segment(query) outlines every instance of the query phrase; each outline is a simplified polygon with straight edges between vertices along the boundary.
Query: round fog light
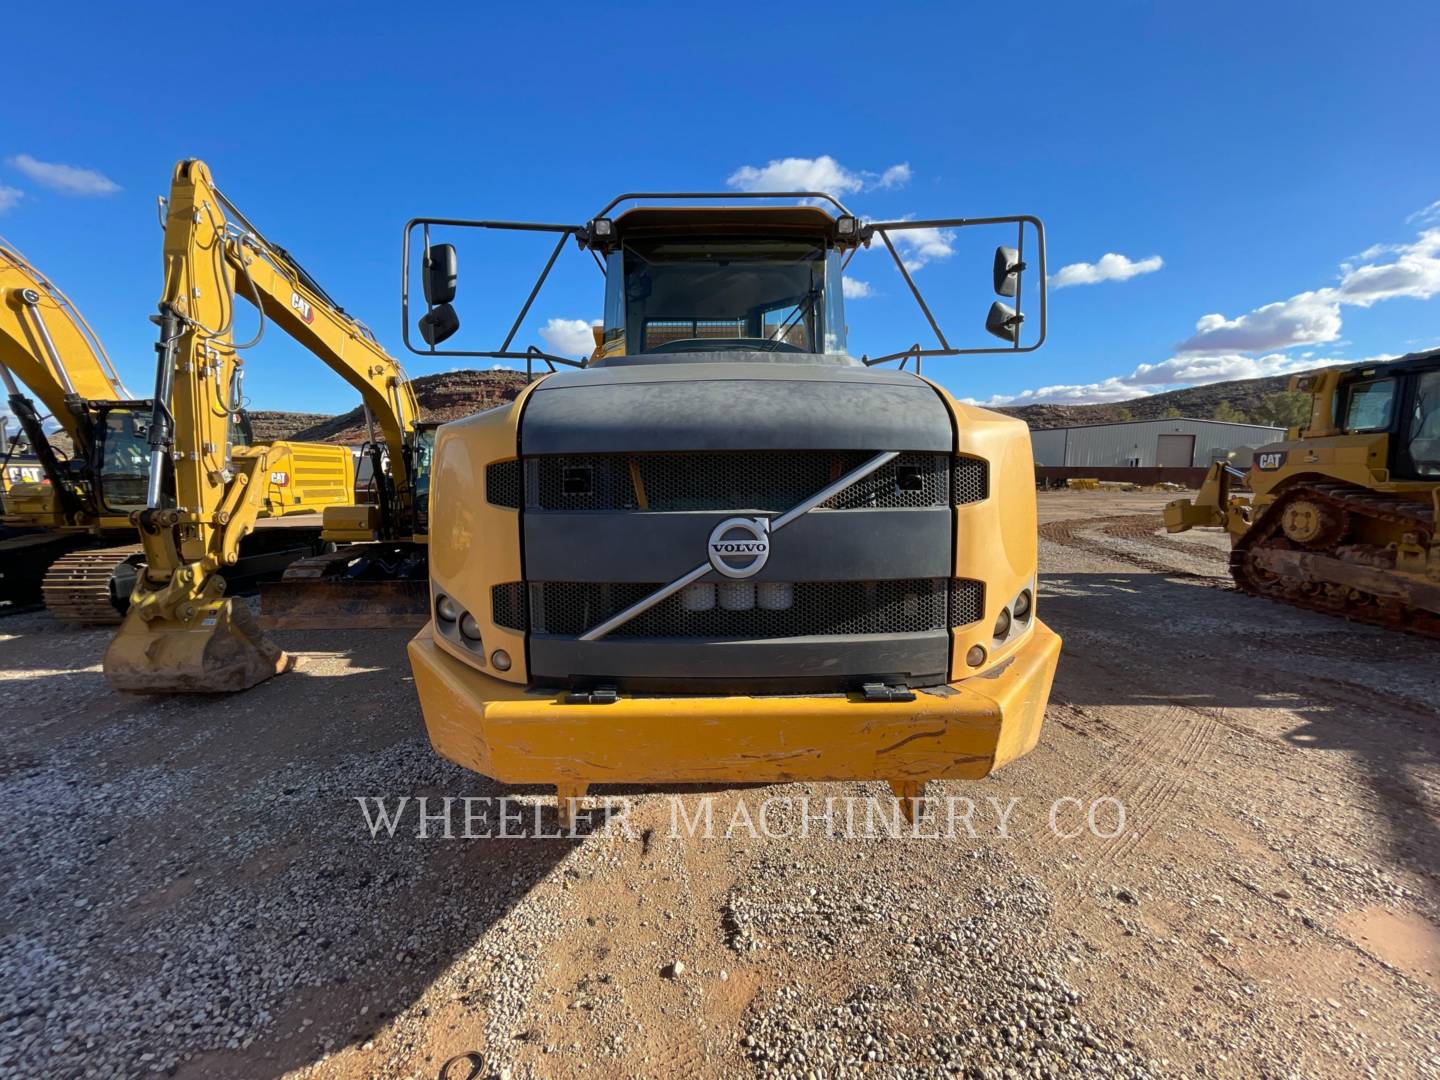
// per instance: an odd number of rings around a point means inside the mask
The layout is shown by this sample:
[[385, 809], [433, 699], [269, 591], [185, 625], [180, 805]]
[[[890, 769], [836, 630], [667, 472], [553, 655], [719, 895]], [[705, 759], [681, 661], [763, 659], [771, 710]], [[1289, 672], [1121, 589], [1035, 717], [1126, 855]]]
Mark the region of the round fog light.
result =
[[511, 666], [511, 659], [508, 653], [502, 649], [496, 649], [491, 656], [491, 660], [495, 668], [502, 671], [508, 670]]
[[1028, 589], [1023, 591], [1015, 600], [1013, 606], [1013, 614], [1015, 619], [1023, 621], [1029, 617], [1031, 609], [1032, 596]]
[[479, 643], [481, 639], [481, 632], [478, 623], [470, 613], [465, 612], [460, 621], [460, 632], [466, 639]]
[[459, 617], [461, 612], [457, 604], [450, 598], [442, 594], [437, 597], [436, 604], [436, 610], [439, 617], [448, 622], [455, 622]]
[[966, 662], [971, 667], [979, 667], [985, 662], [986, 656], [986, 651], [981, 645], [974, 645], [967, 651]]
[[1004, 639], [1009, 633], [1011, 626], [1011, 616], [1008, 609], [1002, 609], [995, 624], [993, 636], [998, 639]]

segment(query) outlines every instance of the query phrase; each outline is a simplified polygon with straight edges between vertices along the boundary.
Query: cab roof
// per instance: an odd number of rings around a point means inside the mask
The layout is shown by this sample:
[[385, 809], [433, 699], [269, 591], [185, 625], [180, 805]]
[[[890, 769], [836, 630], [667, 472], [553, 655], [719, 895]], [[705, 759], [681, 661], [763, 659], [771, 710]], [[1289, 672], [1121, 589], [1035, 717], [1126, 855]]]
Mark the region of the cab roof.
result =
[[748, 206], [639, 206], [625, 211], [614, 219], [617, 238], [623, 240], [639, 237], [685, 233], [702, 233], [708, 235], [746, 234], [763, 235], [791, 235], [822, 238], [829, 244], [836, 241], [836, 219], [823, 208], [807, 205], [775, 206]]

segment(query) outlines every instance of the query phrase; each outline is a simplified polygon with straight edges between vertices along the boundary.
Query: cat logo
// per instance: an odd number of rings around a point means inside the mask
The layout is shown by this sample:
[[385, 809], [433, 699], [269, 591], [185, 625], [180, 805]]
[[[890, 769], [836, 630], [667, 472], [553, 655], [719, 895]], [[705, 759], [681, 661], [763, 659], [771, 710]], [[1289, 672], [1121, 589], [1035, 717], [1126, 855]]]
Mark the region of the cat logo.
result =
[[289, 480], [288, 473], [284, 471], [272, 471], [270, 474], [270, 483], [275, 486], [284, 487], [288, 485]]
[[308, 324], [313, 323], [314, 315], [312, 305], [296, 292], [292, 291], [291, 305], [300, 315], [304, 322]]
[[1255, 463], [1258, 470], [1268, 472], [1280, 469], [1286, 461], [1287, 453], [1282, 451], [1261, 452], [1255, 456]]

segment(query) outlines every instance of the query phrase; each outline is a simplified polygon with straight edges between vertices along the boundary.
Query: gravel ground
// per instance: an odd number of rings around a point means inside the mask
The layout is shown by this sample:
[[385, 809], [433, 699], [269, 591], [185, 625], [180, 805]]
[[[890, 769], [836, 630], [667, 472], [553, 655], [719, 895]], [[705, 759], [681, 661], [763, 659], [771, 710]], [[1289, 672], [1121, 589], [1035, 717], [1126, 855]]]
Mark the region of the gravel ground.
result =
[[[980, 784], [935, 784], [932, 795], [974, 801], [973, 835], [852, 837], [801, 816], [832, 798], [884, 809], [880, 784], [600, 792], [619, 801], [567, 838], [538, 790], [509, 791], [436, 759], [426, 743], [398, 632], [278, 634], [302, 659], [297, 673], [223, 700], [127, 698], [108, 691], [99, 670], [106, 634], [63, 628], [36, 614], [0, 619], [5, 701], [0, 783], [9, 825], [0, 836], [0, 1073], [6, 1076], [356, 1077], [753, 1076], [1440, 1076], [1440, 725], [1440, 670], [1432, 644], [1242, 597], [1226, 586], [1223, 537], [1156, 534], [1161, 495], [1063, 492], [1042, 495], [1042, 614], [1067, 642], [1044, 733], [1036, 751]], [[517, 798], [521, 839], [464, 838], [464, 799]], [[372, 837], [356, 797], [411, 798], [393, 836]], [[724, 827], [770, 797], [769, 838]], [[676, 807], [695, 820], [710, 805], [716, 836], [673, 836]], [[1069, 835], [1092, 803], [1103, 835]], [[433, 817], [417, 837], [419, 798]]]

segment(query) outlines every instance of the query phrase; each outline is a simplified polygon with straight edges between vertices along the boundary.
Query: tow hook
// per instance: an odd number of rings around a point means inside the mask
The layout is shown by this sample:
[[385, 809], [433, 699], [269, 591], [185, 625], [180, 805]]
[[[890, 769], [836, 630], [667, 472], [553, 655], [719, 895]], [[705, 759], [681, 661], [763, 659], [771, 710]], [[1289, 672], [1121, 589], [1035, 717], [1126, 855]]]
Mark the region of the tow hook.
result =
[[877, 681], [863, 684], [862, 691], [864, 699], [868, 702], [907, 702], [916, 700], [916, 693], [902, 684], [892, 685]]
[[570, 705], [607, 705], [616, 703], [618, 699], [618, 689], [613, 686], [600, 686], [585, 690], [570, 690], [564, 695], [563, 703]]

